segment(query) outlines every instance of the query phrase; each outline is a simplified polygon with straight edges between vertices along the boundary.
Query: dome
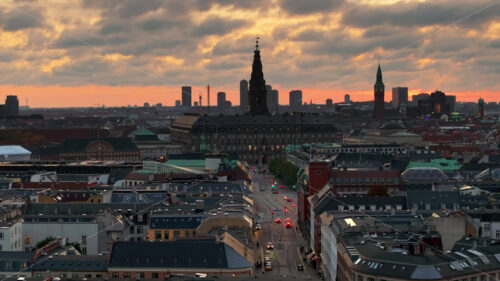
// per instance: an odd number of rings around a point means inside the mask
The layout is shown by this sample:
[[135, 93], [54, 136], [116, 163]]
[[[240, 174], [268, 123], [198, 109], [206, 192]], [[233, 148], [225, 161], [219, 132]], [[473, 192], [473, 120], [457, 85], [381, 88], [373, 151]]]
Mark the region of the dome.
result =
[[414, 167], [416, 168], [412, 168], [408, 169], [401, 174], [401, 177], [406, 180], [444, 180], [448, 179], [448, 178], [444, 172], [437, 168], [427, 167]]
[[398, 122], [389, 122], [387, 123], [386, 123], [381, 126], [380, 125], [380, 129], [389, 129], [396, 130], [394, 129], [402, 130], [406, 129], [404, 125], [402, 123]]

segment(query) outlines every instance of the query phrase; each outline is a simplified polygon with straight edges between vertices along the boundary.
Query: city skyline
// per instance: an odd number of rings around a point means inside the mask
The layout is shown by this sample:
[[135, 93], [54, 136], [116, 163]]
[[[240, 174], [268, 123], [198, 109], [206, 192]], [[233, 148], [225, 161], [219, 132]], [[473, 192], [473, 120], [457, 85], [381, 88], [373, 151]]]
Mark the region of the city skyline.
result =
[[[206, 103], [206, 84], [212, 85], [214, 92], [224, 91], [233, 105], [239, 105], [239, 80], [249, 78], [252, 43], [257, 33], [261, 38], [262, 59], [267, 83], [280, 91], [280, 104], [287, 104], [289, 91], [299, 89], [303, 91], [303, 100], [321, 104], [330, 98], [339, 103], [347, 93], [356, 101], [373, 100], [371, 87], [380, 57], [387, 89], [400, 86], [409, 88], [409, 96], [423, 92], [429, 93], [437, 89], [456, 96], [458, 101], [476, 101], [481, 97], [487, 101], [500, 101], [497, 55], [500, 40], [499, 5], [485, 1], [462, 1], [460, 6], [449, 1], [409, 3], [386, 1], [351, 2], [318, 0], [304, 8], [300, 1], [287, 0], [265, 2], [255, 1], [236, 4], [224, 1], [211, 1], [201, 4], [195, 1], [184, 1], [182, 5], [155, 1], [137, 8], [132, 1], [107, 5], [97, 1], [51, 2], [44, 6], [34, 1], [20, 5], [12, 1], [3, 1], [1, 33], [5, 43], [0, 55], [4, 74], [0, 78], [0, 94], [17, 95], [24, 106], [26, 98], [33, 107], [93, 106], [98, 105], [116, 106], [145, 103], [172, 105], [180, 98], [181, 85], [192, 85], [192, 101], [202, 94]], [[429, 15], [426, 10], [448, 10], [447, 17]], [[71, 17], [76, 13], [82, 16], [79, 21]], [[213, 94], [209, 104], [217, 104]], [[385, 102], [390, 101], [390, 95], [386, 95]], [[410, 20], [401, 20], [405, 14]]]

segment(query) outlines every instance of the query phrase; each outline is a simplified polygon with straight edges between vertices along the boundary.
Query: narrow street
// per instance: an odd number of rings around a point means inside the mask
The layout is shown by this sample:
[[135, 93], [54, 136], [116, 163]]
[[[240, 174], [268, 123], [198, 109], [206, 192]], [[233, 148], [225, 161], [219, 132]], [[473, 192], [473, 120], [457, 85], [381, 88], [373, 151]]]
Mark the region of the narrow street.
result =
[[[254, 182], [258, 183], [258, 190], [254, 190], [253, 196], [257, 212], [263, 214], [262, 230], [258, 230], [254, 232], [255, 238], [259, 243], [259, 247], [256, 253], [257, 257], [263, 260], [266, 255], [271, 259], [272, 265], [272, 271], [264, 271], [264, 266], [256, 269], [256, 275], [271, 276], [280, 276], [288, 279], [313, 280], [320, 280], [314, 271], [302, 261], [299, 250], [301, 246], [305, 246], [306, 243], [297, 227], [297, 197], [295, 192], [286, 188], [280, 188], [279, 180], [276, 189], [280, 192], [273, 195], [271, 186], [275, 178], [271, 175], [264, 174], [254, 174]], [[274, 250], [266, 250], [266, 244], [271, 241], [274, 246]], [[291, 220], [292, 227], [286, 228], [286, 222], [287, 217]], [[298, 263], [303, 265], [305, 271], [300, 271], [296, 268]], [[275, 223], [276, 218], [281, 218], [281, 223]], [[292, 202], [287, 202], [285, 196], [292, 199]], [[289, 211], [285, 213], [285, 205]]]

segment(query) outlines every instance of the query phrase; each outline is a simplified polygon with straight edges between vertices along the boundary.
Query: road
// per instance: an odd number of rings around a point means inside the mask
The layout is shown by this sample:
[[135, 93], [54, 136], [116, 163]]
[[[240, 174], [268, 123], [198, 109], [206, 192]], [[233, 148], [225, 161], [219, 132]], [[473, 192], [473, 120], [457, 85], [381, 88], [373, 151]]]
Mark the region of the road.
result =
[[[254, 232], [255, 240], [259, 242], [259, 247], [256, 251], [257, 258], [263, 259], [263, 256], [269, 256], [272, 263], [272, 271], [263, 272], [264, 268], [257, 268], [256, 275], [279, 277], [290, 279], [309, 280], [319, 280], [314, 270], [306, 265], [302, 260], [299, 250], [300, 246], [305, 246], [306, 243], [297, 227], [297, 210], [296, 203], [297, 199], [296, 192], [286, 188], [280, 188], [278, 183], [279, 194], [272, 194], [271, 189], [272, 179], [275, 179], [270, 175], [254, 174], [253, 180], [258, 183], [259, 188], [253, 192], [254, 203], [258, 213], [264, 213], [264, 221], [262, 225], [262, 230]], [[290, 218], [293, 226], [289, 228], [284, 227], [286, 218]], [[274, 250], [266, 250], [265, 246], [268, 242], [272, 242], [274, 246]], [[304, 265], [304, 271], [297, 271], [297, 265], [299, 262]], [[293, 202], [287, 202], [284, 197], [285, 196], [292, 198]], [[282, 223], [275, 223], [275, 218], [282, 218]], [[288, 213], [284, 212], [286, 205], [288, 209]], [[261, 187], [265, 187], [266, 191], [261, 191]]]

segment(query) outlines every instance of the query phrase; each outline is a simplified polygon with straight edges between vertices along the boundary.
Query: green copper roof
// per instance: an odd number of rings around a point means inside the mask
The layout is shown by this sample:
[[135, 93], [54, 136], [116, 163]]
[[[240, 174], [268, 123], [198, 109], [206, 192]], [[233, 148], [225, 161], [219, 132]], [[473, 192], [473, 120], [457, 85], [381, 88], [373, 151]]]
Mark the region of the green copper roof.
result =
[[141, 135], [156, 135], [155, 133], [148, 129], [144, 128], [139, 128], [129, 134], [132, 135], [136, 135], [134, 136]]
[[443, 171], [450, 170], [457, 170], [459, 169], [463, 166], [457, 162], [459, 161], [452, 159], [441, 158], [439, 159], [432, 159], [431, 161], [427, 162], [417, 162], [411, 161], [406, 168], [407, 169], [413, 168], [428, 167], [437, 168]]

